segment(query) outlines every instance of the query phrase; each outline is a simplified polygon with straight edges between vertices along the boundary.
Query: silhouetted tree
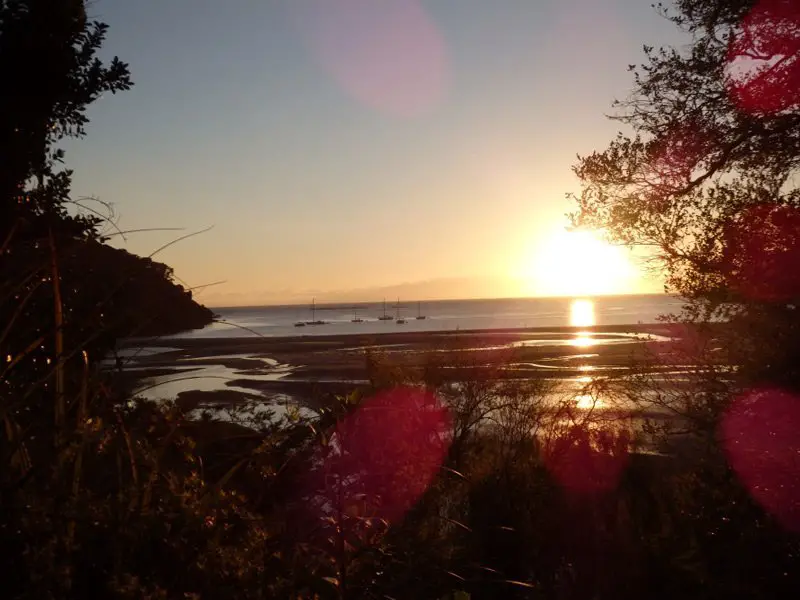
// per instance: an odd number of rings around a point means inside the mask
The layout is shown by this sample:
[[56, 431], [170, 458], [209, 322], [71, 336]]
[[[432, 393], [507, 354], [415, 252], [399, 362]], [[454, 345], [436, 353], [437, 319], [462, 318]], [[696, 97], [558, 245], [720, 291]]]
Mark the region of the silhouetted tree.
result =
[[800, 385], [800, 375], [795, 358], [800, 350], [800, 322], [796, 308], [800, 299], [800, 279], [797, 275], [800, 243], [800, 193], [797, 176], [800, 159], [800, 6], [791, 0], [677, 0], [674, 9], [658, 8], [692, 38], [688, 49], [644, 47], [646, 63], [630, 67], [636, 82], [632, 96], [616, 103], [616, 120], [629, 127], [630, 134], [620, 133], [605, 150], [581, 158], [574, 169], [584, 185], [574, 219], [577, 225], [606, 229], [617, 241], [650, 248], [658, 265], [666, 270], [666, 289], [690, 299], [688, 317], [699, 322], [712, 317], [728, 318], [735, 324], [736, 342], [723, 344], [730, 360], [743, 366], [742, 374], [749, 382], [770, 382], [792, 387]]
[[86, 112], [89, 105], [104, 93], [129, 89], [131, 84], [127, 65], [115, 58], [106, 65], [96, 56], [105, 38], [107, 25], [87, 19], [85, 0], [3, 0], [0, 4], [0, 84], [3, 90], [0, 100], [0, 152], [3, 168], [0, 172], [0, 240], [6, 241], [10, 231], [17, 228], [30, 231], [43, 226], [46, 218], [58, 220], [62, 229], [70, 222], [74, 234], [93, 235], [95, 220], [71, 216], [66, 212], [71, 175], [70, 170], [57, 170], [65, 155], [57, 145], [64, 137], [81, 137], [85, 134]]
[[[645, 45], [646, 62], [630, 66], [635, 84], [631, 97], [615, 103], [617, 121], [628, 127], [603, 150], [580, 158], [574, 170], [584, 185], [573, 218], [575, 225], [606, 230], [615, 241], [650, 250], [654, 265], [666, 274], [666, 290], [687, 298], [683, 319], [687, 332], [678, 349], [653, 358], [658, 361], [680, 361], [686, 380], [677, 387], [652, 378], [637, 388], [625, 377], [626, 397], [646, 403], [652, 398], [676, 411], [702, 443], [683, 453], [670, 474], [673, 504], [680, 512], [660, 511], [668, 535], [659, 542], [655, 534], [647, 540], [651, 573], [669, 574], [675, 591], [712, 597], [767, 597], [779, 593], [776, 582], [795, 590], [799, 583], [784, 569], [796, 556], [798, 541], [794, 510], [796, 495], [789, 500], [797, 474], [795, 437], [785, 431], [797, 426], [796, 394], [800, 386], [800, 277], [800, 190], [797, 177], [800, 164], [800, 6], [795, 0], [676, 0], [674, 8], [657, 8], [690, 37], [687, 47], [657, 49]], [[682, 545], [687, 554], [680, 559], [675, 554]], [[755, 484], [749, 475], [755, 470], [760, 476]], [[722, 327], [709, 324], [713, 320], [727, 321]]]
[[[235, 501], [220, 500], [213, 489], [206, 487], [192, 451], [194, 441], [177, 434], [177, 417], [147, 405], [129, 406], [108, 387], [92, 367], [118, 337], [138, 333], [161, 333], [206, 324], [212, 315], [174, 282], [168, 266], [105, 246], [97, 228], [102, 219], [70, 200], [71, 171], [59, 167], [64, 155], [58, 144], [65, 138], [83, 136], [87, 107], [104, 93], [130, 88], [128, 67], [115, 58], [106, 65], [97, 57], [107, 26], [88, 20], [84, 0], [0, 0], [0, 329], [0, 553], [9, 558], [2, 566], [5, 596], [16, 598], [108, 597], [168, 597], [200, 592], [204, 586], [238, 585], [258, 574], [241, 549], [261, 550], [253, 525], [230, 528], [240, 514]], [[213, 576], [202, 584], [197, 575], [205, 570]], [[178, 568], [188, 577], [175, 578]], [[195, 564], [193, 576], [184, 569]]]
[[0, 306], [0, 351], [9, 366], [1, 377], [7, 386], [37, 384], [41, 390], [51, 374], [56, 374], [57, 395], [65, 393], [65, 374], [75, 357], [86, 351], [89, 362], [101, 358], [119, 337], [135, 334], [169, 333], [210, 323], [212, 314], [191, 300], [191, 295], [172, 282], [172, 272], [164, 265], [107, 247], [98, 230], [103, 214], [70, 198], [71, 170], [60, 167], [65, 155], [59, 145], [65, 138], [84, 136], [88, 106], [105, 93], [130, 89], [132, 85], [127, 65], [115, 58], [105, 64], [97, 55], [106, 36], [107, 25], [89, 19], [84, 0], [3, 0], [0, 4], [0, 165]]
[[[59, 168], [65, 153], [57, 146], [65, 137], [80, 137], [85, 133], [86, 111], [89, 105], [104, 93], [128, 89], [131, 85], [127, 66], [115, 58], [107, 66], [96, 55], [105, 37], [107, 25], [88, 20], [83, 0], [4, 0], [0, 5], [0, 115], [0, 239], [0, 320], [3, 324], [0, 350], [15, 363], [15, 375], [27, 369], [30, 376], [36, 378], [48, 358], [66, 353], [63, 346], [65, 314], [71, 309], [63, 304], [64, 288], [59, 269], [61, 253], [78, 243], [98, 237], [97, 226], [101, 219], [97, 216], [74, 210], [70, 196], [71, 170]], [[38, 368], [30, 361], [22, 365], [22, 354], [43, 351]], [[92, 284], [88, 278], [79, 283], [71, 280], [72, 289]]]

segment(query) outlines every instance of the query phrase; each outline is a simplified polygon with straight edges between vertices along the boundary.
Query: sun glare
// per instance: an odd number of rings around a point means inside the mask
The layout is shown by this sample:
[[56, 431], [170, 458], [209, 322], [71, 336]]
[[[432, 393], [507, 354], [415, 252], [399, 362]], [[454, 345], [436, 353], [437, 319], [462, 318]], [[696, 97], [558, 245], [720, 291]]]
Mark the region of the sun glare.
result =
[[526, 270], [531, 293], [546, 296], [588, 296], [634, 292], [636, 273], [627, 249], [609, 244], [596, 232], [588, 231], [567, 231], [563, 230], [541, 241], [533, 251], [533, 259]]
[[581, 299], [572, 301], [570, 312], [570, 325], [574, 327], [590, 327], [595, 325], [596, 323], [594, 308], [594, 304], [591, 300]]
[[595, 345], [595, 340], [591, 336], [590, 332], [579, 332], [579, 334], [575, 337], [570, 340], [570, 345], [580, 348], [587, 348], [591, 347]]
[[[593, 327], [596, 323], [594, 304], [591, 300], [584, 299], [572, 300], [570, 311], [570, 325], [574, 327]], [[579, 331], [571, 341], [571, 345], [581, 348], [587, 348], [593, 346], [595, 342], [592, 337], [591, 332], [585, 331]]]
[[599, 399], [594, 397], [590, 394], [580, 394], [575, 397], [575, 403], [578, 409], [589, 410], [596, 408], [599, 408], [602, 403]]

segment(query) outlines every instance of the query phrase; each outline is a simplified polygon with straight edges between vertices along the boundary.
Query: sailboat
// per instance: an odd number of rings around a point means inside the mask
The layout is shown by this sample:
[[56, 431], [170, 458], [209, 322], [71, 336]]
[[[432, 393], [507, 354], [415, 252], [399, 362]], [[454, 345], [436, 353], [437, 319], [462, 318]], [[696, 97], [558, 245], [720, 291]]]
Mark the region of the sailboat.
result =
[[301, 320], [294, 323], [294, 327], [304, 327], [306, 326], [306, 322], [302, 320]]
[[312, 317], [311, 321], [307, 322], [308, 325], [322, 325], [326, 324], [326, 322], [321, 320], [317, 320], [316, 318], [316, 314], [315, 299], [312, 299], [311, 312], [312, 310]]
[[405, 324], [406, 320], [400, 317], [399, 308], [400, 310], [399, 296], [397, 301], [396, 308], [396, 323], [399, 324]]
[[393, 318], [391, 315], [387, 315], [386, 310], [386, 301], [384, 297], [383, 306], [383, 315], [378, 317], [378, 320], [382, 321], [386, 321], [393, 320]]
[[427, 318], [426, 316], [421, 314], [421, 306], [419, 301], [418, 303], [418, 313], [416, 317], [416, 320], [424, 320]]
[[351, 319], [351, 322], [356, 323], [362, 323], [363, 321], [363, 319], [359, 318], [357, 315], [357, 311], [354, 307], [354, 312], [353, 319]]

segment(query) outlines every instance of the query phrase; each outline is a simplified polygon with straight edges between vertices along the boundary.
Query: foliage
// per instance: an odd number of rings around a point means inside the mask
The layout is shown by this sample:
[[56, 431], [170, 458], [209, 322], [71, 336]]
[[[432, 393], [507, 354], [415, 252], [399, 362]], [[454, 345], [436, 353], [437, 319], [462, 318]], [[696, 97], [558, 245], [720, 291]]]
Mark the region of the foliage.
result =
[[[582, 161], [577, 171], [587, 184], [578, 221], [606, 227], [623, 242], [657, 244], [674, 288], [696, 302], [697, 315], [726, 311], [740, 319], [737, 345], [723, 344], [726, 328], [694, 327], [670, 356], [653, 357], [666, 365], [691, 363], [685, 387], [664, 388], [648, 364], [626, 379], [596, 381], [596, 392], [673, 411], [709, 444], [665, 456], [642, 453], [630, 414], [576, 408], [574, 396], [560, 397], [546, 380], [508, 381], [501, 365], [485, 366], [479, 353], [440, 352], [404, 361], [368, 354], [370, 389], [331, 400], [317, 418], [255, 428], [205, 419], [193, 422], [177, 407], [129, 400], [96, 362], [123, 335], [164, 333], [205, 323], [210, 315], [173, 281], [169, 267], [104, 245], [96, 217], [77, 212], [69, 196], [70, 171], [57, 171], [59, 139], [84, 133], [86, 107], [101, 94], [129, 88], [127, 67], [115, 59], [107, 66], [95, 58], [106, 28], [87, 19], [81, 0], [0, 0], [0, 162], [8, 166], [0, 174], [0, 480], [0, 547], [4, 596], [11, 598], [673, 598], [773, 597], [799, 587], [798, 539], [760, 506], [727, 465], [724, 449], [711, 441], [732, 390], [727, 361], [737, 356], [748, 377], [791, 384], [797, 379], [787, 350], [773, 340], [794, 341], [794, 279], [785, 277], [785, 255], [794, 256], [797, 192], [788, 184], [797, 159], [797, 100], [772, 83], [792, 80], [789, 57], [747, 89], [727, 84], [727, 55], [744, 52], [738, 33], [753, 3], [680, 0], [675, 21], [696, 37], [690, 54], [651, 50], [623, 118], [638, 134]], [[778, 21], [781, 36], [764, 50], [786, 53], [788, 2], [764, 2], [775, 9], [752, 16], [745, 26], [757, 32]], [[770, 339], [744, 327], [771, 324]], [[662, 433], [651, 427], [651, 445]]]
[[[684, 334], [672, 348], [654, 353], [625, 375], [605, 383], [606, 391], [648, 412], [647, 432], [669, 455], [669, 462], [647, 476], [663, 471], [666, 485], [650, 480], [648, 485], [670, 503], [649, 512], [648, 520], [661, 520], [660, 532], [647, 527], [642, 537], [649, 579], [666, 582], [665, 593], [722, 597], [767, 597], [798, 586], [783, 569], [797, 557], [798, 537], [781, 517], [793, 504], [765, 514], [763, 496], [774, 497], [778, 480], [796, 478], [795, 459], [782, 459], [795, 448], [771, 446], [757, 457], [775, 477], [757, 489], [749, 489], [745, 471], [730, 462], [744, 450], [730, 445], [771, 439], [796, 420], [794, 409], [799, 382], [796, 357], [800, 351], [797, 264], [800, 235], [800, 189], [796, 183], [800, 157], [800, 17], [797, 3], [787, 0], [677, 0], [672, 8], [657, 8], [688, 35], [688, 47], [656, 49], [645, 45], [645, 64], [628, 67], [635, 74], [632, 96], [615, 104], [615, 119], [626, 127], [605, 149], [580, 158], [574, 170], [584, 185], [572, 220], [576, 226], [602, 229], [616, 242], [648, 249], [653, 267], [666, 275], [666, 290], [686, 298], [685, 313], [671, 318]], [[732, 416], [740, 415], [739, 432], [743, 441], [726, 436]], [[633, 488], [630, 501], [637, 504], [653, 496], [647, 488]], [[681, 383], [664, 383], [663, 371], [680, 369]], [[755, 411], [754, 398], [770, 409]], [[753, 500], [761, 495], [762, 508]]]
[[574, 219], [577, 225], [603, 229], [622, 243], [647, 247], [666, 274], [667, 289], [691, 300], [686, 317], [697, 320], [726, 317], [734, 323], [735, 336], [722, 345], [733, 363], [743, 365], [742, 375], [751, 382], [772, 381], [788, 386], [798, 386], [797, 372], [788, 358], [797, 354], [798, 316], [794, 308], [800, 295], [796, 273], [797, 250], [800, 239], [800, 192], [796, 179], [800, 158], [800, 97], [797, 92], [800, 67], [800, 17], [796, 3], [785, 0], [679, 0], [673, 9], [660, 10], [692, 38], [688, 49], [645, 47], [646, 62], [634, 70], [635, 91], [628, 99], [616, 103], [617, 113], [613, 118], [632, 129], [631, 135], [619, 134], [605, 150], [581, 158], [574, 170], [584, 184]]
[[[61, 229], [75, 235], [94, 235], [95, 219], [68, 215], [67, 210], [71, 174], [69, 170], [56, 171], [65, 154], [56, 145], [66, 136], [84, 136], [87, 107], [104, 93], [125, 90], [131, 86], [127, 65], [115, 58], [106, 66], [96, 55], [103, 42], [107, 29], [105, 24], [89, 21], [83, 0], [4, 0], [0, 5], [0, 77], [4, 91], [0, 100], [0, 150], [4, 166], [0, 179], [0, 238], [5, 242], [11, 231], [22, 229], [15, 235], [40, 235], [56, 220]], [[27, 187], [35, 181], [35, 188]]]
[[204, 596], [226, 587], [243, 589], [239, 597], [255, 597], [260, 570], [252, 566], [262, 564], [264, 532], [237, 492], [217, 489], [203, 480], [203, 471], [191, 440], [177, 414], [165, 414], [154, 406], [139, 404], [135, 409], [120, 409], [97, 394], [85, 413], [93, 415], [72, 427], [52, 463], [44, 453], [32, 454], [27, 469], [16, 470], [17, 479], [4, 482], [1, 543], [8, 560], [2, 565], [7, 597], [32, 598], [101, 597], [162, 598], [194, 593]]
[[0, 467], [0, 547], [8, 560], [3, 564], [4, 595], [23, 598], [104, 597], [172, 597], [189, 593], [209, 593], [209, 586], [242, 585], [242, 573], [258, 574], [241, 566], [251, 552], [262, 552], [258, 531], [238, 497], [204, 482], [203, 470], [175, 416], [143, 405], [131, 410], [114, 391], [97, 365], [119, 336], [164, 333], [205, 324], [212, 316], [172, 281], [168, 267], [106, 246], [97, 228], [102, 217], [92, 207], [70, 197], [71, 171], [59, 169], [65, 154], [58, 146], [64, 137], [85, 135], [87, 106], [103, 94], [130, 88], [128, 67], [115, 58], [105, 65], [96, 55], [105, 37], [106, 25], [89, 20], [81, 0], [2, 0], [0, 6], [0, 180]]
[[[800, 541], [762, 510], [729, 469], [719, 450], [678, 452], [668, 455], [638, 454], [625, 419], [573, 409], [569, 399], [554, 403], [554, 390], [544, 384], [520, 385], [516, 398], [493, 374], [465, 360], [447, 364], [447, 373], [436, 374], [430, 365], [423, 371], [451, 416], [450, 440], [462, 439], [459, 452], [451, 452], [437, 478], [406, 519], [374, 532], [366, 549], [351, 541], [346, 547], [348, 597], [445, 597], [447, 590], [462, 589], [473, 598], [530, 598], [749, 597], [768, 596], [800, 585], [789, 566], [800, 549]], [[388, 388], [392, 376], [405, 385], [415, 377], [389, 362], [386, 374], [373, 376]], [[319, 545], [332, 567], [320, 574], [342, 581], [334, 566], [341, 559], [334, 547]], [[455, 367], [460, 386], [443, 383]], [[480, 412], [473, 411], [479, 397], [484, 403]]]

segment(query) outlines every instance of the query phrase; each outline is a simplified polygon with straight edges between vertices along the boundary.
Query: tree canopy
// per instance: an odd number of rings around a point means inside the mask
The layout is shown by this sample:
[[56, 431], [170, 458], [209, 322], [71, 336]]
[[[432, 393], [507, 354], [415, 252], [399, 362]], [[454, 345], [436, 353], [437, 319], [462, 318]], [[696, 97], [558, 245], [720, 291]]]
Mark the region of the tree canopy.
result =
[[57, 219], [62, 229], [68, 221], [74, 225], [74, 233], [94, 234], [95, 218], [77, 218], [67, 212], [71, 171], [57, 169], [65, 154], [57, 145], [64, 137], [83, 137], [88, 120], [86, 114], [88, 106], [105, 93], [129, 89], [132, 84], [127, 64], [114, 57], [107, 65], [96, 56], [106, 36], [107, 25], [88, 19], [84, 0], [1, 0], [0, 5], [0, 80], [3, 90], [0, 100], [0, 156], [4, 165], [0, 175], [0, 240], [5, 240], [12, 229], [32, 228], [46, 215], [51, 219]]
[[[574, 169], [583, 184], [573, 219], [576, 225], [602, 229], [621, 243], [649, 248], [666, 277], [666, 290], [689, 299], [690, 317], [706, 319], [724, 317], [747, 326], [746, 347], [730, 347], [736, 362], [752, 362], [753, 377], [797, 380], [786, 359], [797, 345], [797, 306], [800, 301], [800, 280], [796, 267], [800, 254], [800, 191], [797, 177], [800, 164], [800, 7], [792, 0], [678, 0], [673, 7], [656, 8], [685, 32], [691, 43], [685, 49], [644, 47], [645, 63], [628, 67], [634, 74], [634, 90], [628, 98], [616, 102], [613, 118], [626, 127], [605, 149], [580, 158]], [[768, 339], [768, 332], [780, 333], [780, 343]]]
[[98, 226], [103, 220], [102, 205], [89, 205], [71, 197], [71, 170], [62, 167], [65, 156], [60, 144], [65, 138], [84, 136], [89, 106], [104, 94], [128, 90], [132, 85], [128, 66], [116, 57], [106, 62], [97, 57], [109, 27], [88, 17], [85, 0], [1, 0], [0, 5], [0, 162], [0, 321], [0, 348], [4, 357], [11, 356], [18, 374], [23, 368], [21, 356], [38, 353], [42, 364], [67, 351], [53, 347], [60, 342], [88, 351], [91, 359], [100, 359], [118, 337], [139, 333], [173, 333], [177, 330], [205, 325], [211, 318], [211, 312], [198, 306], [172, 279], [172, 271], [164, 265], [106, 246]]
[[[0, 0], [0, 379], [0, 551], [10, 559], [1, 568], [7, 596], [16, 598], [109, 597], [144, 597], [154, 584], [153, 564], [166, 565], [167, 556], [178, 559], [183, 569], [193, 559], [168, 550], [162, 560], [151, 561], [154, 537], [169, 546], [169, 519], [126, 530], [132, 535], [123, 543], [123, 528], [108, 525], [123, 522], [131, 512], [116, 511], [110, 498], [137, 497], [140, 515], [150, 510], [149, 495], [159, 469], [149, 478], [148, 490], [128, 494], [121, 471], [116, 492], [109, 490], [109, 474], [126, 448], [136, 485], [138, 470], [153, 457], [182, 444], [170, 431], [163, 413], [146, 406], [127, 413], [127, 399], [105, 384], [109, 376], [97, 366], [118, 338], [139, 334], [161, 335], [208, 324], [213, 316], [174, 281], [170, 267], [107, 245], [99, 229], [103, 213], [71, 197], [71, 171], [62, 165], [65, 155], [59, 144], [66, 138], [84, 136], [89, 105], [105, 93], [126, 90], [132, 85], [127, 65], [115, 58], [106, 63], [97, 57], [108, 27], [87, 17], [85, 0]], [[199, 502], [190, 465], [177, 459], [170, 492], [157, 494], [156, 511], [163, 501], [200, 529], [207, 514], [204, 506], [187, 510], [186, 495]], [[141, 585], [135, 578], [137, 555], [143, 557], [149, 580]], [[224, 579], [233, 576], [223, 568], [209, 570]], [[243, 555], [237, 544], [231, 544], [236, 561]], [[210, 538], [209, 557], [220, 549]], [[198, 544], [184, 546], [192, 555]], [[158, 429], [168, 435], [158, 442]], [[123, 547], [132, 553], [122, 558]]]

